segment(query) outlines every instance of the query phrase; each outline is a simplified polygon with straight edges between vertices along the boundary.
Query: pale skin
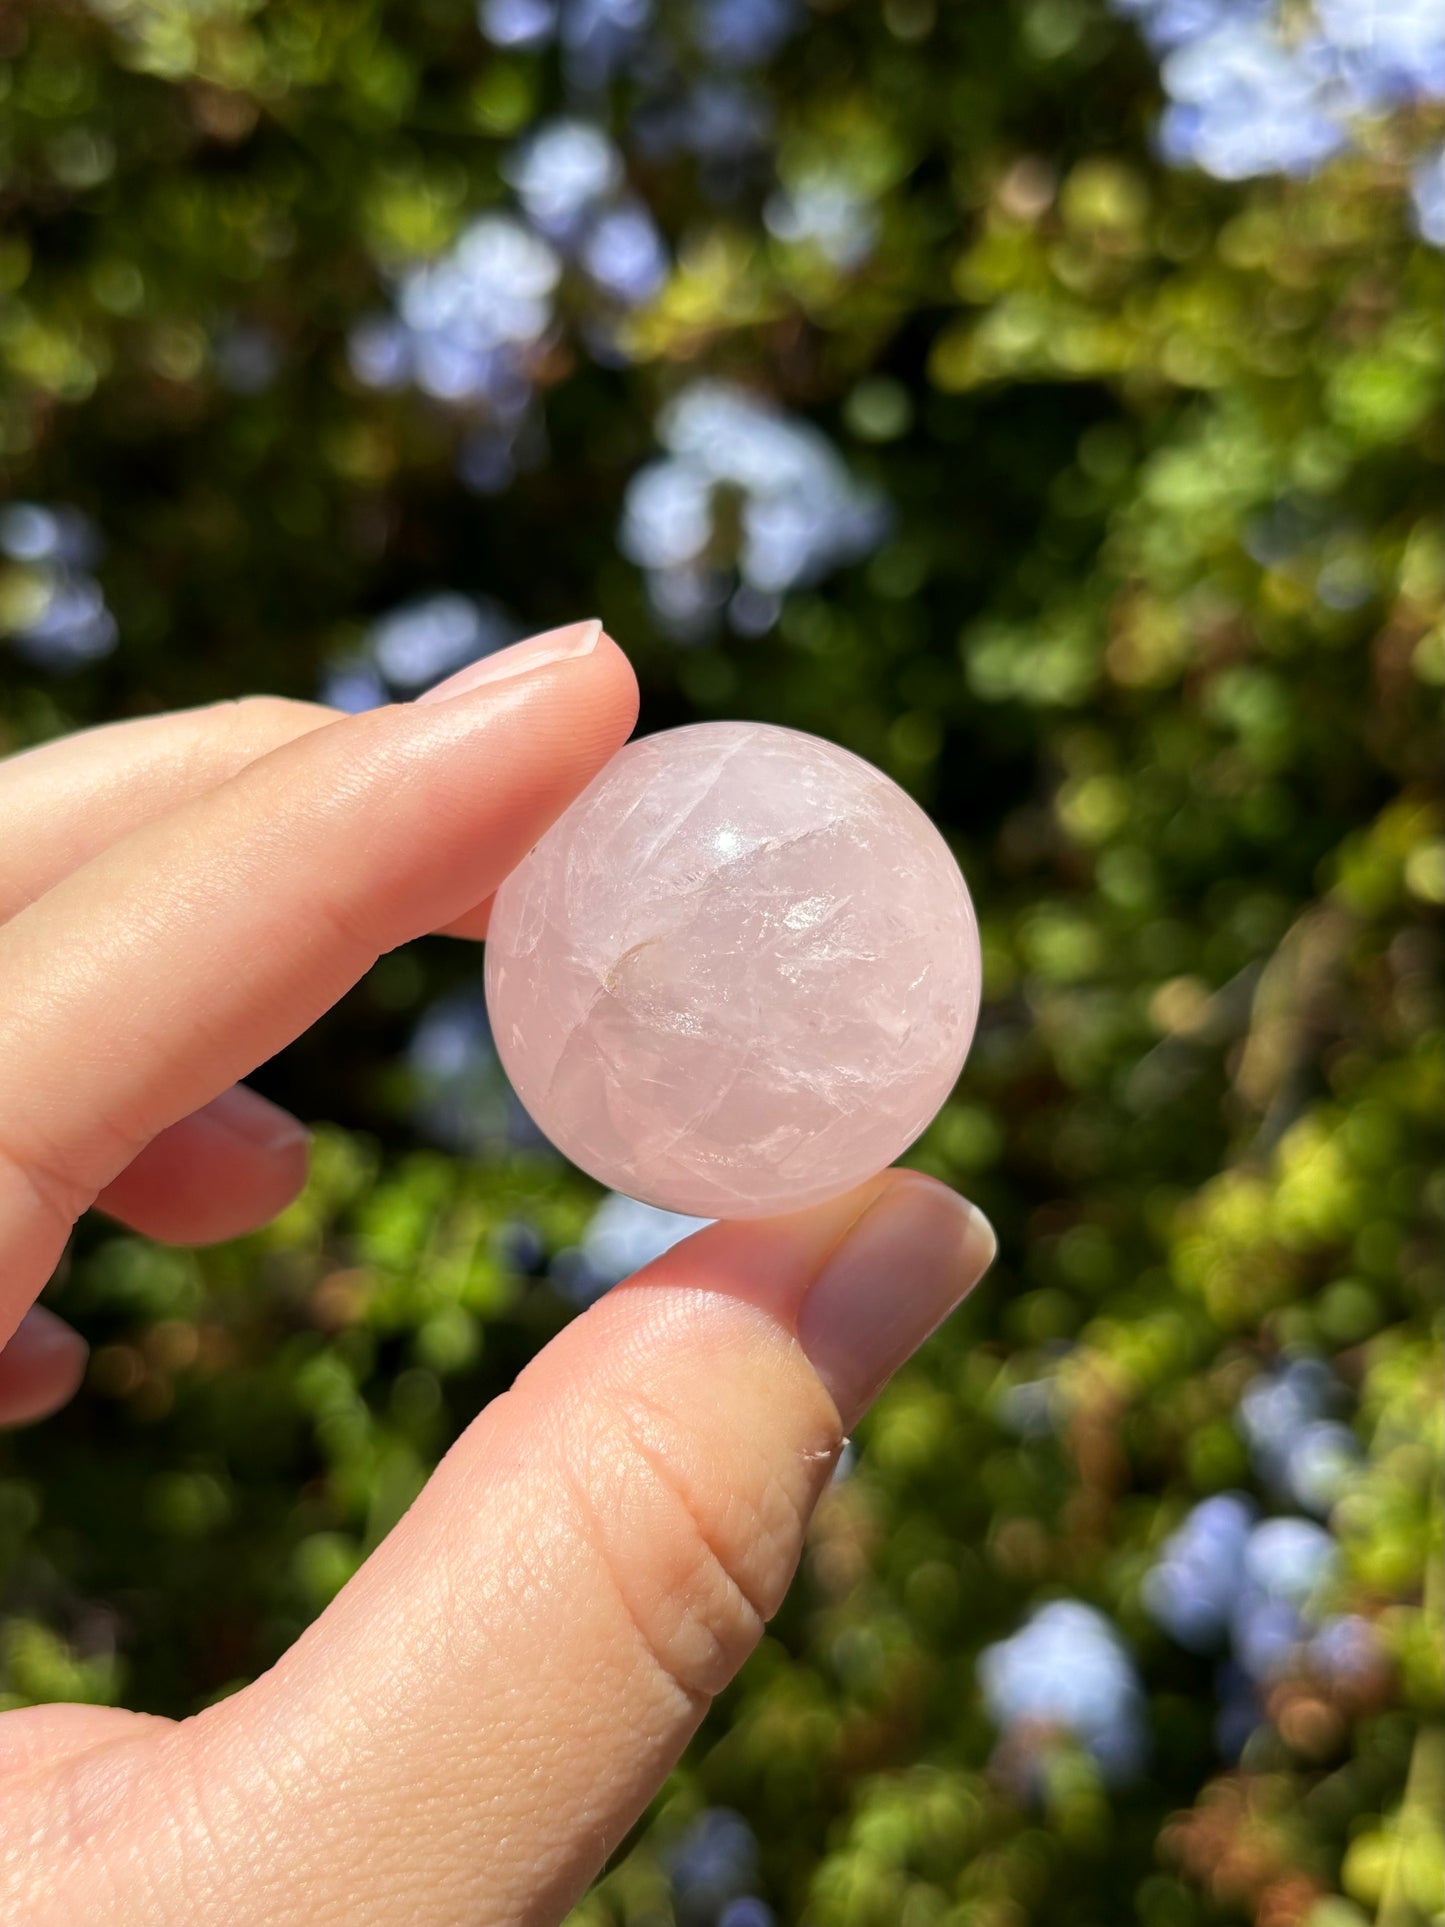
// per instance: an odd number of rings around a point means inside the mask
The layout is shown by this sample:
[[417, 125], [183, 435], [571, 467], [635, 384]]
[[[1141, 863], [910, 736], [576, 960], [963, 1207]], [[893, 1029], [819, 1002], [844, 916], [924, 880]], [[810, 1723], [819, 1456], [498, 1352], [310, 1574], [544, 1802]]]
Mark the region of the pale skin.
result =
[[[560, 1920], [632, 1824], [783, 1596], [844, 1436], [889, 1376], [987, 1268], [993, 1237], [976, 1213], [931, 1179], [894, 1170], [838, 1201], [785, 1219], [713, 1227], [690, 1239], [582, 1315], [467, 1427], [407, 1516], [279, 1665], [222, 1703], [179, 1723], [124, 1710], [57, 1705], [0, 1714], [0, 1919], [19, 1927], [535, 1927]], [[495, 886], [631, 731], [637, 694], [625, 657], [605, 636], [574, 657], [517, 654], [504, 678], [461, 675], [434, 700], [343, 718], [317, 706], [264, 698], [114, 726], [0, 762], [0, 1426], [41, 1420], [82, 1387], [84, 1343], [37, 1299], [79, 1214], [93, 1207], [148, 1236], [186, 1244], [226, 1238], [267, 1221], [305, 1181], [306, 1133], [237, 1081], [294, 1039], [387, 951], [429, 930], [481, 937]]]

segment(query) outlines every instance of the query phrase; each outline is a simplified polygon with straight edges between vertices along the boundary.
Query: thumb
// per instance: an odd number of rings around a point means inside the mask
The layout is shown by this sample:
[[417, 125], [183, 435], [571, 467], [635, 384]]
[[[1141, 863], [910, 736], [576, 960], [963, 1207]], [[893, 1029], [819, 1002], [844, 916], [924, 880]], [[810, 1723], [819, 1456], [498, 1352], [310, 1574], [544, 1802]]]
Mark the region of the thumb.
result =
[[[273, 1672], [192, 1722], [133, 1742], [128, 1763], [90, 1756], [125, 1827], [91, 1824], [71, 1855], [66, 1918], [169, 1924], [168, 1894], [189, 1925], [451, 1927], [559, 1921], [663, 1780], [714, 1695], [750, 1652], [793, 1575], [806, 1522], [849, 1427], [889, 1375], [971, 1287], [994, 1255], [988, 1224], [956, 1195], [920, 1175], [896, 1171], [827, 1206], [769, 1222], [715, 1225], [685, 1242], [573, 1323], [456, 1444], [407, 1518]], [[138, 1895], [129, 1911], [114, 1907], [117, 1885]]]

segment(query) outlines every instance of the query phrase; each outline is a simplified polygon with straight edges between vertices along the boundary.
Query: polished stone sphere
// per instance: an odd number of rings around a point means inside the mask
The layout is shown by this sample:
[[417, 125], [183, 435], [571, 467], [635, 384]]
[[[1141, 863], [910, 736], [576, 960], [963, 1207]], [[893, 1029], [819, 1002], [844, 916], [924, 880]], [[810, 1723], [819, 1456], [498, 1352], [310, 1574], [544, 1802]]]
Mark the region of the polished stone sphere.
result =
[[854, 754], [809, 735], [762, 724], [719, 721], [659, 733], [624, 746], [498, 890], [486, 945], [486, 990], [495, 1044], [518, 1095], [538, 1126], [571, 1161], [616, 1190], [677, 1212], [723, 1218], [760, 1217], [824, 1201], [891, 1163], [930, 1122], [958, 1078], [977, 1020], [981, 972], [976, 922], [964, 879], [937, 829], [900, 787]]

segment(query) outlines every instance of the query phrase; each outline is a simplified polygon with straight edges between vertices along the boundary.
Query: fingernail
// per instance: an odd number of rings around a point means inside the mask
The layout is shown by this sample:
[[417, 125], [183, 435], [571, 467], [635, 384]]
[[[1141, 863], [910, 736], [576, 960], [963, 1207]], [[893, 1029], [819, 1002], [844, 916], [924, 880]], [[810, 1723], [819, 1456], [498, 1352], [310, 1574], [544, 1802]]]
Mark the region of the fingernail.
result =
[[601, 621], [593, 619], [543, 633], [470, 663], [414, 699], [417, 704], [437, 703], [467, 693], [481, 686], [521, 676], [556, 663], [589, 655], [594, 651], [603, 633]]
[[981, 1278], [996, 1254], [997, 1238], [983, 1213], [946, 1187], [919, 1175], [892, 1184], [849, 1230], [810, 1287], [797, 1319], [797, 1338], [834, 1399], [847, 1430], [862, 1415], [894, 1372], [948, 1316]]
[[198, 1114], [212, 1125], [248, 1148], [275, 1154], [309, 1143], [310, 1133], [299, 1120], [245, 1085], [236, 1085], [202, 1108]]

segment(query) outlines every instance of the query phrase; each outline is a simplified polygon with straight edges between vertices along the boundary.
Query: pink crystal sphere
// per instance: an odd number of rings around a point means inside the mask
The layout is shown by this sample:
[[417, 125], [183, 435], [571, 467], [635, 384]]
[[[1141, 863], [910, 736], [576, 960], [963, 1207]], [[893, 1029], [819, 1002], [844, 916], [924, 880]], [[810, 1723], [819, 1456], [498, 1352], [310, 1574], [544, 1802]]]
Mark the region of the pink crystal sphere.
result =
[[936, 828], [901, 788], [854, 754], [806, 734], [755, 723], [717, 722], [663, 732], [626, 745], [545, 835], [497, 893], [486, 945], [486, 991], [495, 1042], [508, 1075], [534, 1121], [572, 1162], [618, 1191], [680, 1213], [733, 1219], [769, 1215], [826, 1200], [894, 1161], [935, 1115], [959, 1075], [976, 1024], [982, 971], [974, 912], [962, 875]]

